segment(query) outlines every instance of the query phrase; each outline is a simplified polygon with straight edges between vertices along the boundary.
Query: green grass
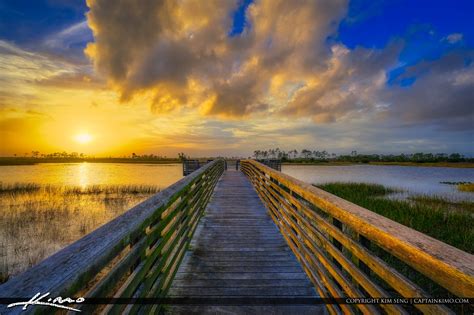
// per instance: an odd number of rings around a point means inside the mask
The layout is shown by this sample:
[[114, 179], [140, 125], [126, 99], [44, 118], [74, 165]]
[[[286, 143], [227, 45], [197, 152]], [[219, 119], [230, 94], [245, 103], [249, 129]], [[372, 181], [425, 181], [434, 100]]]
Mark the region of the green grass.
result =
[[6, 281], [12, 276], [34, 265], [55, 252], [85, 235], [129, 209], [133, 206], [159, 191], [159, 187], [140, 185], [95, 185], [83, 187], [73, 186], [40, 185], [32, 183], [0, 184], [0, 283]]
[[318, 185], [318, 187], [370, 210], [416, 230], [431, 236], [453, 246], [470, 253], [474, 253], [474, 218], [472, 214], [474, 211], [474, 203], [465, 201], [461, 202], [453, 201], [441, 197], [419, 196], [411, 197], [407, 200], [395, 200], [382, 198], [388, 194], [396, 191], [390, 188], [375, 184], [357, 183], [329, 183], [322, 185]]
[[401, 166], [424, 167], [438, 167], [461, 168], [474, 168], [474, 163], [470, 162], [419, 162], [421, 163], [413, 162], [383, 162], [369, 161], [365, 162], [353, 161], [355, 162], [347, 161], [335, 161], [331, 160], [327, 161], [315, 161], [300, 159], [293, 160], [287, 160], [281, 163], [287, 165], [308, 165], [331, 166], [361, 165], [368, 165], [391, 166]]
[[[465, 201], [452, 201], [441, 197], [421, 196], [412, 196], [405, 200], [396, 200], [384, 198], [389, 194], [397, 191], [380, 185], [361, 183], [331, 183], [317, 186], [327, 191], [377, 213], [467, 252], [472, 254], [474, 250], [474, 211], [474, 203]], [[451, 293], [372, 242], [369, 246], [370, 251], [425, 290], [431, 297], [454, 297]], [[371, 272], [371, 277], [388, 292], [394, 296], [400, 296], [381, 279]], [[449, 305], [455, 313], [464, 313], [465, 309], [458, 305]], [[421, 313], [414, 309], [410, 308], [410, 313]]]

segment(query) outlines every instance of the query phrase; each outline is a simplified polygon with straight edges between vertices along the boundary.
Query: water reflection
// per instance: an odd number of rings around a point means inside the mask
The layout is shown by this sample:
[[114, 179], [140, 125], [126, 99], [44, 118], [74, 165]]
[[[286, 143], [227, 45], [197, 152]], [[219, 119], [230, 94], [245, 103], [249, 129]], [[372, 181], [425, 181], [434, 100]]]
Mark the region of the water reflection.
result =
[[[135, 164], [75, 163], [63, 164], [62, 163], [19, 166], [0, 166], [0, 182], [4, 184], [27, 183], [41, 184], [38, 189], [28, 190], [19, 189], [0, 194], [0, 283], [33, 265], [119, 215], [159, 191], [157, 187], [164, 189], [182, 178], [182, 164], [164, 165]], [[13, 187], [29, 187], [21, 184]]]
[[182, 178], [182, 168], [181, 164], [126, 164], [104, 163], [47, 163], [43, 164], [15, 166], [0, 166], [0, 182], [6, 183], [31, 183], [86, 187], [92, 185], [156, 185], [162, 188], [167, 187]]
[[82, 162], [79, 168], [78, 175], [79, 181], [79, 185], [83, 188], [87, 187], [89, 184], [89, 164], [86, 162]]
[[474, 194], [471, 193], [458, 191], [454, 185], [441, 184], [440, 182], [446, 181], [451, 182], [474, 182], [474, 169], [463, 168], [429, 167], [393, 166], [363, 165], [332, 166], [302, 165], [282, 165], [282, 172], [306, 182], [318, 184], [332, 182], [355, 182], [374, 183], [405, 190], [410, 194], [417, 194], [438, 195], [458, 200], [469, 200], [474, 201]]

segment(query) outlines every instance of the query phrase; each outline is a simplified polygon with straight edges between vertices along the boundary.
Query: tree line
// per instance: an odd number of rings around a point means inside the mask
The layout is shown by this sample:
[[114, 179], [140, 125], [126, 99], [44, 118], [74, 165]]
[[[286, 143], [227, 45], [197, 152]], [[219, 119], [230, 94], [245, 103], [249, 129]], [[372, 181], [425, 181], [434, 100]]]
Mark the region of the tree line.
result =
[[348, 162], [360, 163], [379, 162], [414, 162], [418, 163], [429, 162], [474, 162], [474, 158], [465, 157], [465, 156], [459, 153], [434, 153], [424, 153], [422, 152], [410, 154], [360, 154], [355, 150], [348, 154], [342, 154], [338, 155], [334, 153], [330, 153], [325, 150], [319, 150], [303, 149], [299, 151], [295, 149], [287, 151], [276, 148], [275, 149], [261, 150], [255, 150], [253, 153], [253, 157], [257, 159], [280, 159], [284, 162], [327, 162], [331, 161]]
[[[42, 153], [39, 151], [32, 151], [29, 153], [27, 152], [21, 155], [17, 154], [14, 154], [13, 157], [18, 158], [23, 158], [46, 159], [100, 159], [94, 155], [90, 155], [78, 152], [66, 152], [66, 151], [50, 153]], [[177, 158], [170, 158], [166, 156], [159, 155], [153, 154], [140, 154], [132, 153], [129, 155], [117, 156], [101, 157], [101, 159], [105, 158], [116, 159], [123, 159], [146, 160], [164, 160], [177, 159]], [[184, 158], [184, 153], [178, 153], [178, 159]]]

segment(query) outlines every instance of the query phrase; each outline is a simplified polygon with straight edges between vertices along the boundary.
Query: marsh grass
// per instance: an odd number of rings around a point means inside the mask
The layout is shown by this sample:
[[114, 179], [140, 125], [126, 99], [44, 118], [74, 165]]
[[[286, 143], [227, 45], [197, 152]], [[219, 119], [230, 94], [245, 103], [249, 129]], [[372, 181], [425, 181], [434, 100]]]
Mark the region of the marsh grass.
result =
[[[474, 211], [474, 203], [466, 201], [453, 201], [442, 197], [422, 196], [409, 196], [406, 200], [390, 199], [386, 197], [393, 193], [399, 193], [399, 191], [376, 184], [356, 183], [330, 183], [317, 186], [327, 191], [377, 213], [453, 246], [470, 253], [474, 253]], [[432, 296], [437, 297], [454, 297], [451, 293], [372, 242], [368, 246], [370, 251], [417, 284]], [[373, 273], [369, 275], [380, 285], [394, 296], [399, 296], [395, 291]], [[455, 313], [462, 313], [466, 311], [460, 305], [449, 305]], [[419, 314], [418, 310], [410, 308], [410, 313]]]
[[[404, 200], [385, 198], [393, 193], [399, 193], [399, 191], [376, 184], [356, 183], [330, 183], [317, 186], [327, 191], [377, 213], [453, 246], [470, 253], [474, 253], [474, 203], [466, 201], [454, 201], [438, 196], [410, 196]], [[451, 293], [372, 242], [367, 247], [372, 253], [380, 258], [425, 290], [430, 295], [434, 297], [454, 297]], [[368, 275], [388, 292], [396, 298], [400, 295], [372, 272]], [[466, 311], [461, 305], [448, 305], [456, 313], [462, 313]], [[418, 310], [410, 308], [410, 313], [419, 314]]]
[[378, 184], [354, 183], [330, 183], [317, 186], [327, 191], [361, 206], [393, 220], [467, 252], [474, 253], [474, 215], [474, 203], [466, 201], [454, 201], [438, 196], [434, 197], [428, 196], [414, 196], [410, 197], [406, 200], [402, 200], [383, 198], [390, 194], [398, 191]]
[[160, 190], [155, 186], [133, 185], [98, 185], [82, 187], [70, 186], [41, 185], [30, 183], [19, 183], [17, 184], [0, 184], [0, 283], [6, 281], [12, 276], [36, 264], [50, 255], [119, 215], [133, 206]]
[[457, 185], [457, 189], [461, 191], [468, 192], [474, 192], [474, 183], [463, 183], [465, 184], [461, 184]]

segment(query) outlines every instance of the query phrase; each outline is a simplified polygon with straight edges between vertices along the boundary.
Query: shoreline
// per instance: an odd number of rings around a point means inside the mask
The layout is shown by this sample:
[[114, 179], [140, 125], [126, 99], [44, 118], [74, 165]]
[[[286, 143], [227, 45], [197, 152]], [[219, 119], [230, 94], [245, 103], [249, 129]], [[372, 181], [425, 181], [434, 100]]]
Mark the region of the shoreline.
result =
[[296, 163], [288, 162], [282, 162], [282, 165], [305, 165], [312, 166], [310, 165], [321, 166], [338, 166], [361, 165], [368, 165], [391, 166], [400, 166], [423, 167], [437, 167], [460, 168], [474, 168], [474, 163], [466, 162], [426, 162], [422, 163], [408, 162], [371, 162], [367, 163], [347, 162], [295, 162]]
[[[0, 157], [0, 166], [11, 166], [32, 165], [52, 163], [61, 163], [63, 164], [89, 162], [87, 163], [110, 163], [133, 164], [156, 164], [160, 165], [173, 164], [180, 164], [183, 162], [178, 159], [148, 160], [121, 158], [87, 158], [83, 159], [69, 158], [44, 159], [40, 158], [20, 158]], [[460, 168], [474, 168], [474, 162], [423, 162], [419, 163], [413, 162], [367, 162], [369, 163], [339, 161], [329, 162], [310, 162], [287, 162], [282, 162], [282, 165], [314, 166], [339, 166], [362, 165], [400, 166], [423, 167], [437, 167]]]
[[28, 165], [49, 164], [53, 163], [64, 164], [81, 163], [85, 162], [90, 163], [110, 163], [133, 164], [159, 164], [163, 165], [170, 164], [181, 164], [181, 161], [177, 159], [151, 160], [138, 160], [123, 158], [101, 158], [79, 159], [73, 159], [75, 158], [67, 159], [46, 159], [24, 158], [0, 158], [0, 166], [17, 166]]

